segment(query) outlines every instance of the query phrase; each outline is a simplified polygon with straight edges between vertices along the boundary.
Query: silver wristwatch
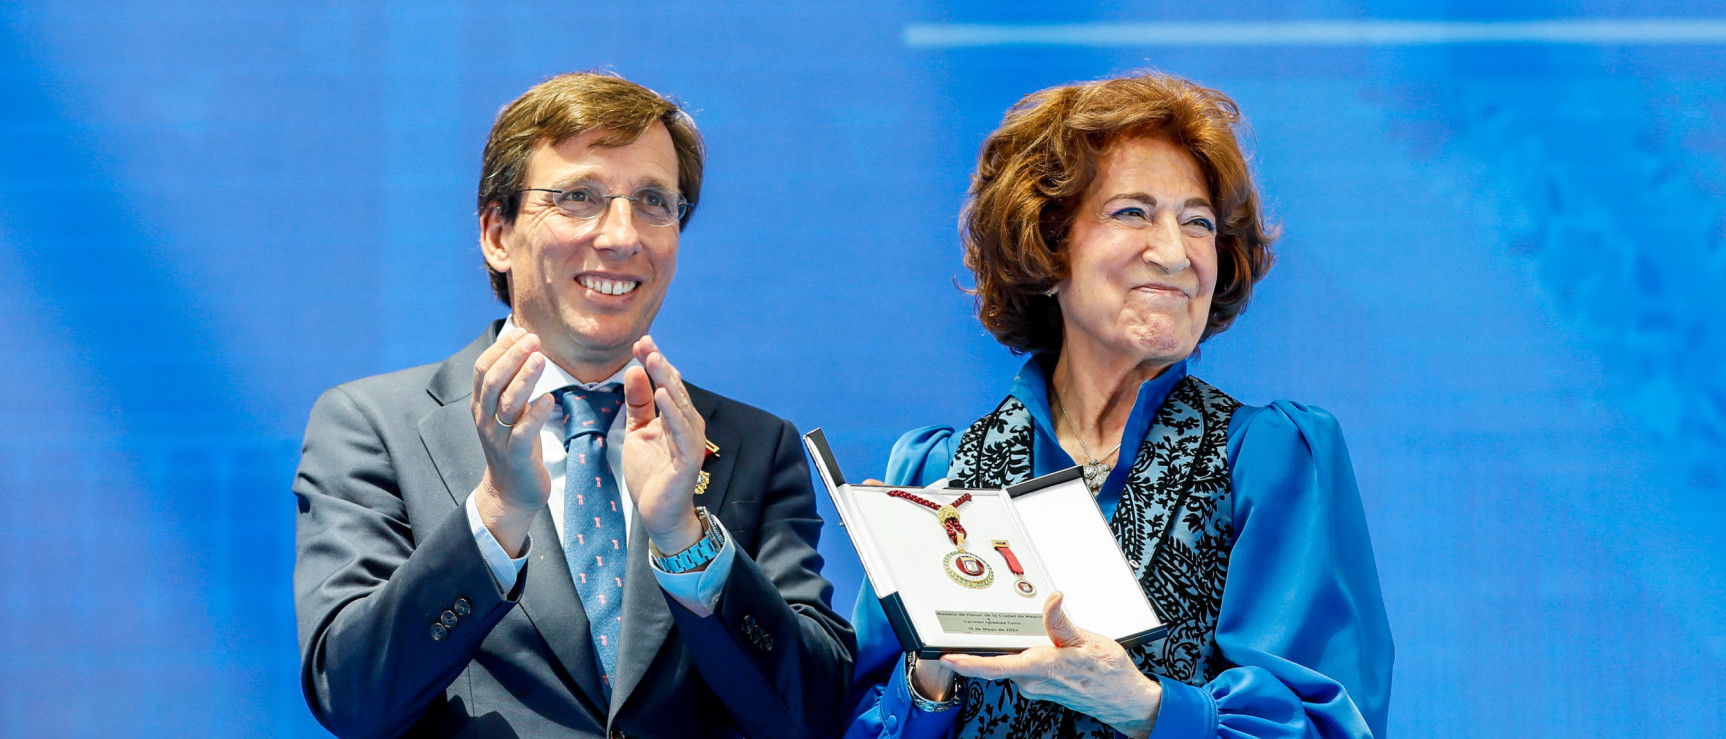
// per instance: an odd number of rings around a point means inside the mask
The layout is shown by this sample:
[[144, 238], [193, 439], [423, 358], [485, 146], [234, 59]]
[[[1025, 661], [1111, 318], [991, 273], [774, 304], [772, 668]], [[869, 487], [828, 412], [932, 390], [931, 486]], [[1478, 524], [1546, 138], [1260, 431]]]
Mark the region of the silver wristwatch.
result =
[[914, 706], [920, 711], [935, 713], [949, 710], [959, 703], [959, 694], [956, 683], [946, 701], [936, 701], [921, 695], [916, 686], [914, 675], [915, 655], [906, 651], [904, 660], [906, 685]]

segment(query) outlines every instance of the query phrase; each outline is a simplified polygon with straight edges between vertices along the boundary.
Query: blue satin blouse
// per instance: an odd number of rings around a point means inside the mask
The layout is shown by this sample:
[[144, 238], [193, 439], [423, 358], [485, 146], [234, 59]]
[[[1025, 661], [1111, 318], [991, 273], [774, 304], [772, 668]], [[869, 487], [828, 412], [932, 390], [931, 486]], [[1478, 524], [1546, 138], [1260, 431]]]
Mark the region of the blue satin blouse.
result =
[[[1236, 531], [1216, 633], [1220, 655], [1231, 667], [1200, 688], [1159, 676], [1164, 698], [1151, 737], [1361, 737], [1384, 736], [1394, 651], [1363, 511], [1350, 460], [1337, 421], [1325, 410], [1278, 400], [1266, 406], [1243, 406], [1230, 421], [1227, 450], [1233, 487], [1233, 523]], [[844, 736], [916, 739], [951, 736], [959, 710], [925, 713], [911, 704], [899, 644], [867, 582], [858, 596], [853, 617], [859, 648], [852, 710]], [[1122, 437], [1121, 457], [1097, 496], [1105, 514], [1112, 517], [1138, 449], [1168, 395], [1188, 371], [1183, 360], [1142, 385]], [[907, 432], [893, 447], [885, 480], [892, 485], [926, 485], [946, 476], [958, 435], [952, 427], [924, 427]], [[1033, 474], [1044, 475], [1076, 464], [1054, 437], [1043, 357], [1032, 357], [1015, 377], [1011, 393], [1029, 408], [1034, 423]]]

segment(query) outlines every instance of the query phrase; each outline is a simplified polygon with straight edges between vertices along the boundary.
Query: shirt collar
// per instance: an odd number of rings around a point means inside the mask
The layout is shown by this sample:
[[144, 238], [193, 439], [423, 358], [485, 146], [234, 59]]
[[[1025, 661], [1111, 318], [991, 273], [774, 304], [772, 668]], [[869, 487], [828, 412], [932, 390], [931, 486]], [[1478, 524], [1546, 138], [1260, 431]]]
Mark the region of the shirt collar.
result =
[[[1135, 460], [1137, 452], [1162, 406], [1177, 384], [1187, 376], [1187, 363], [1184, 359], [1170, 366], [1156, 377], [1141, 383], [1135, 402], [1121, 437], [1121, 450], [1115, 466], [1102, 488], [1100, 499], [1117, 497]], [[1044, 437], [1061, 458], [1053, 468], [1037, 463], [1034, 474], [1045, 474], [1078, 463], [1058, 445], [1048, 394], [1048, 376], [1053, 370], [1057, 355], [1040, 353], [1029, 358], [1015, 377], [1011, 394], [1022, 402], [1029, 410], [1038, 433]]]
[[[632, 356], [629, 362], [611, 376], [598, 382], [586, 383], [579, 381], [555, 362], [547, 361], [545, 370], [536, 384], [531, 395], [536, 400], [543, 395], [570, 386], [575, 386], [594, 391], [605, 385], [615, 383], [621, 385], [625, 374], [630, 367], [641, 366], [640, 362]], [[513, 315], [506, 319], [499, 333], [500, 336], [515, 328]]]

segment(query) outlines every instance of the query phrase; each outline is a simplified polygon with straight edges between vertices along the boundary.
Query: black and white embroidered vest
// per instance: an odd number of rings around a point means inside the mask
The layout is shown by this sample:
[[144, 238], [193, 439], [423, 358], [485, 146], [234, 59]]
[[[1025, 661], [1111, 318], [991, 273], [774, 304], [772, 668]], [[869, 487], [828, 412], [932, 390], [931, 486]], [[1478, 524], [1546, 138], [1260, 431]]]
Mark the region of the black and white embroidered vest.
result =
[[[1166, 637], [1130, 650], [1135, 664], [1145, 674], [1159, 674], [1196, 686], [1207, 682], [1228, 667], [1216, 652], [1215, 632], [1233, 539], [1231, 486], [1226, 454], [1228, 423], [1241, 404], [1214, 387], [1188, 375], [1174, 387], [1138, 451], [1110, 528], [1148, 597], [1170, 630]], [[1107, 724], [1054, 703], [1024, 698], [1011, 682], [963, 679], [964, 699], [957, 730], [957, 737], [995, 739], [1054, 736], [1109, 738], [1116, 734]], [[956, 487], [997, 488], [1031, 479], [1033, 427], [1029, 412], [1019, 400], [1009, 395], [995, 411], [970, 426], [957, 444], [948, 477]]]

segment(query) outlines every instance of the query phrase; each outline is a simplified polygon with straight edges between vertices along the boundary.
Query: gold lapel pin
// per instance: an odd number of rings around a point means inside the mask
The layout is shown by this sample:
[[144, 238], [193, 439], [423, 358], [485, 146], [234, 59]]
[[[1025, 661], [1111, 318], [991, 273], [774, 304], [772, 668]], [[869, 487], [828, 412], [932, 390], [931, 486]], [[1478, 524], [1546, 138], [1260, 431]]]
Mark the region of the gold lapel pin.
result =
[[[698, 481], [694, 489], [694, 495], [702, 495], [707, 489], [711, 481], [711, 475], [704, 469], [699, 471]], [[706, 450], [704, 460], [715, 458], [719, 457], [719, 447], [709, 439], [706, 443]]]

